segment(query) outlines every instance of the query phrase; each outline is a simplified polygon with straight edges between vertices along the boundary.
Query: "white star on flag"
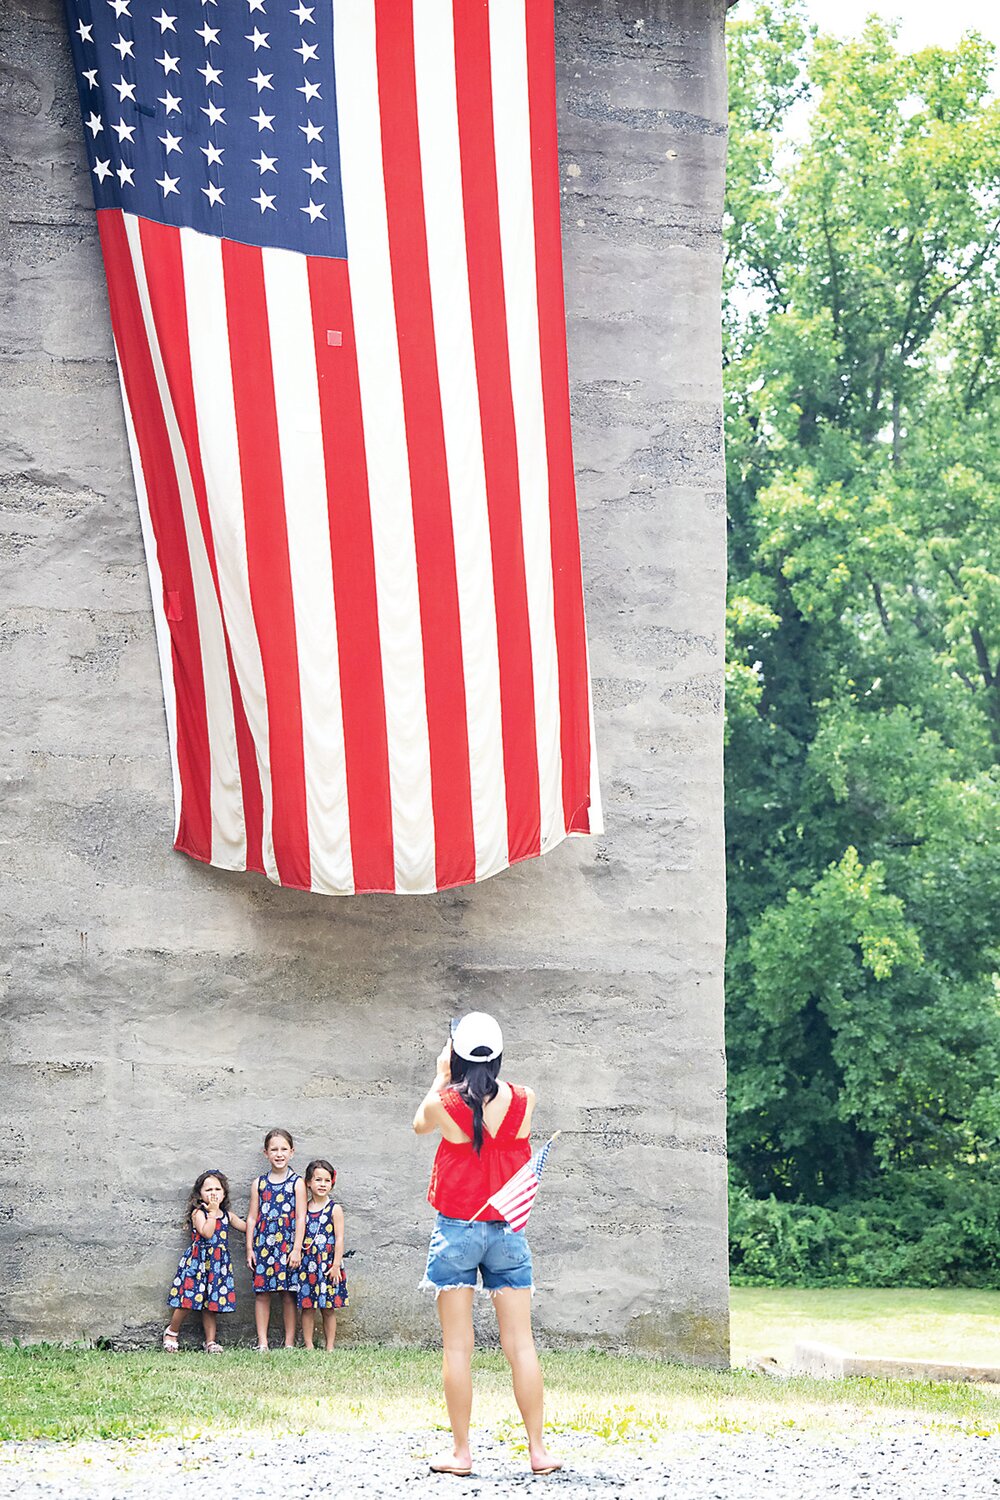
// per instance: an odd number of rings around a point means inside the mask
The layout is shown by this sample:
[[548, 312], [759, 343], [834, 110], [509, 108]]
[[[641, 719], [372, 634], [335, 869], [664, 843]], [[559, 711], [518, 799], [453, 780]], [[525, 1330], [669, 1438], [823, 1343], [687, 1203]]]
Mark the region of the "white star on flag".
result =
[[154, 22], [160, 26], [161, 36], [169, 29], [176, 34], [176, 28], [175, 24], [177, 17], [167, 15], [165, 9], [161, 9], [160, 15], [153, 18]]
[[258, 167], [262, 176], [267, 171], [276, 172], [277, 157], [269, 157], [262, 150], [260, 155], [252, 160]]
[[111, 7], [115, 12], [116, 16], [119, 20], [123, 14], [131, 16], [129, 6], [130, 0], [108, 0]]
[[314, 8], [307, 8], [301, 2], [297, 8], [292, 10], [292, 14], [297, 16], [301, 25], [308, 23], [315, 24], [313, 12]]
[[209, 199], [210, 204], [214, 206], [218, 203], [223, 201], [223, 189], [217, 185], [210, 183], [208, 187], [200, 189]]
[[100, 115], [93, 111], [86, 121], [86, 125], [91, 131], [94, 139], [99, 132], [103, 130], [103, 123]]
[[302, 169], [309, 176], [312, 184], [319, 180], [326, 182], [326, 174], [327, 168], [316, 163], [312, 158], [309, 166]]
[[170, 176], [165, 172], [163, 177], [155, 180], [161, 188], [164, 198], [171, 193], [176, 193], [179, 197], [178, 183], [180, 179]]
[[111, 127], [116, 134], [120, 142], [126, 139], [132, 143], [136, 127], [133, 125], [128, 125], [123, 121], [119, 121]]
[[181, 137], [174, 135], [169, 131], [164, 135], [158, 138], [165, 147], [167, 155], [173, 152], [181, 153]]
[[218, 165], [222, 163], [223, 152], [224, 148], [220, 148], [211, 142], [207, 147], [201, 147], [200, 149], [206, 156], [208, 165]]
[[204, 67], [196, 70], [204, 77], [206, 86], [222, 83], [222, 72], [208, 63]]
[[206, 46], [214, 44], [218, 44], [219, 30], [210, 27], [206, 24], [200, 29], [196, 29], [196, 34], [201, 36]]
[[310, 121], [304, 126], [297, 127], [306, 135], [307, 142], [312, 142], [318, 140], [322, 140], [323, 128], [316, 126]]
[[300, 211], [309, 215], [310, 221], [312, 224], [318, 219], [327, 219], [324, 212], [325, 204], [317, 204], [310, 198], [308, 205], [299, 209]]
[[93, 23], [89, 24], [85, 24], [81, 21], [78, 25], [77, 30], [78, 34], [82, 42], [93, 42]]
[[304, 65], [310, 61], [318, 60], [318, 46], [314, 45], [308, 44], [303, 41], [299, 47], [292, 50], [301, 56]]
[[99, 181], [103, 183], [106, 178], [111, 175], [111, 167], [110, 160], [105, 160], [97, 159], [93, 171], [97, 176]]
[[261, 189], [260, 194], [250, 200], [258, 205], [262, 214], [268, 209], [276, 211], [275, 206], [275, 197], [267, 194]]
[[123, 78], [118, 83], [113, 86], [116, 92], [118, 92], [120, 102], [127, 98], [134, 102], [136, 84]]
[[120, 34], [117, 41], [112, 44], [112, 48], [118, 52], [123, 62], [126, 55], [133, 56], [133, 52], [134, 44], [132, 40], [122, 37]]
[[82, 76], [87, 80], [90, 87], [97, 88], [97, 81], [98, 73], [97, 69], [82, 70]]
[[245, 39], [253, 43], [255, 53], [261, 47], [269, 48], [269, 44], [267, 40], [269, 33], [263, 33], [256, 26], [252, 34], [246, 35]]
[[259, 67], [256, 74], [247, 80], [256, 86], [258, 93], [265, 88], [269, 89], [273, 91], [273, 86], [271, 82], [273, 74], [264, 75]]
[[165, 49], [163, 57], [154, 60], [164, 69], [165, 75], [175, 72], [179, 72], [178, 64], [179, 58], [171, 56]]
[[207, 107], [202, 107], [201, 112], [207, 116], [210, 125], [214, 125], [220, 122], [224, 124], [224, 109], [217, 106], [214, 102], [210, 102]]
[[117, 174], [121, 184], [123, 187], [126, 183], [131, 186], [134, 185], [133, 174], [135, 169], [122, 162], [117, 169]]
[[168, 115], [175, 112], [180, 113], [180, 107], [182, 100], [180, 96], [173, 96], [168, 89], [165, 95], [159, 98], [157, 101], [163, 104]]
[[257, 125], [259, 133], [266, 129], [273, 131], [273, 125], [274, 115], [267, 115], [261, 108], [256, 115], [250, 117]]
[[310, 102], [314, 97], [321, 97], [320, 92], [320, 86], [304, 78], [304, 84], [295, 91], [304, 93], [306, 103]]

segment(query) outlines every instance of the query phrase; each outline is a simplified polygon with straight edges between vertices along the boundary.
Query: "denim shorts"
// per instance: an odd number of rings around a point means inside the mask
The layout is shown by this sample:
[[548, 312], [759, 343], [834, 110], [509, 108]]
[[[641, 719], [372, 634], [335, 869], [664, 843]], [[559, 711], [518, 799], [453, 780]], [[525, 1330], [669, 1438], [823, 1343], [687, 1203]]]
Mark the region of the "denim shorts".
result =
[[439, 1294], [442, 1290], [477, 1286], [477, 1272], [481, 1273], [483, 1290], [492, 1293], [513, 1289], [533, 1289], [531, 1252], [524, 1232], [515, 1232], [503, 1221], [469, 1221], [449, 1218], [439, 1213], [430, 1241], [427, 1265], [422, 1287]]

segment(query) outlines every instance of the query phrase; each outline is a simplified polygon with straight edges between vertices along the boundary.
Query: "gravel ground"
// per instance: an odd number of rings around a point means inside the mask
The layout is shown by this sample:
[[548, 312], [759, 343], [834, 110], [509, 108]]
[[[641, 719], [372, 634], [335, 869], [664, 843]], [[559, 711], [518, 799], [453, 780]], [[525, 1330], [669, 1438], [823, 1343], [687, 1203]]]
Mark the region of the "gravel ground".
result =
[[948, 1440], [913, 1429], [903, 1434], [885, 1434], [851, 1443], [788, 1435], [694, 1433], [668, 1436], [649, 1446], [558, 1443], [567, 1468], [551, 1478], [533, 1478], [526, 1470], [526, 1460], [487, 1438], [478, 1440], [476, 1474], [469, 1480], [430, 1476], [426, 1460], [442, 1451], [441, 1433], [234, 1438], [140, 1444], [27, 1442], [0, 1444], [0, 1495], [16, 1495], [17, 1500], [126, 1500], [165, 1500], [206, 1494], [217, 1500], [302, 1500], [306, 1497], [349, 1496], [468, 1497], [516, 1495], [541, 1485], [558, 1500], [588, 1497], [674, 1497], [683, 1500], [811, 1500], [815, 1497], [877, 1497], [882, 1500], [947, 1500], [959, 1496], [1000, 1500], [1000, 1439], [964, 1437]]

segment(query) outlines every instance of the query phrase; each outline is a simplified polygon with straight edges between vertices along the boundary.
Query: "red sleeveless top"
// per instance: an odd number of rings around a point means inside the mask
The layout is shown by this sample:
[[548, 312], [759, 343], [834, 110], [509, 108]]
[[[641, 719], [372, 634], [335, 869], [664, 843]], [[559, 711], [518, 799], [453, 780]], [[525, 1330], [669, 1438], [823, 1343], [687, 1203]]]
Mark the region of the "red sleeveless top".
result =
[[438, 1212], [450, 1218], [470, 1220], [476, 1215], [482, 1221], [502, 1221], [503, 1216], [491, 1206], [479, 1213], [485, 1203], [531, 1156], [530, 1137], [516, 1138], [524, 1120], [528, 1094], [523, 1087], [513, 1085], [511, 1102], [495, 1136], [491, 1136], [484, 1124], [482, 1153], [477, 1156], [471, 1138], [473, 1134], [473, 1113], [455, 1088], [441, 1092], [440, 1099], [449, 1115], [471, 1139], [458, 1144], [442, 1137], [434, 1160], [427, 1199]]

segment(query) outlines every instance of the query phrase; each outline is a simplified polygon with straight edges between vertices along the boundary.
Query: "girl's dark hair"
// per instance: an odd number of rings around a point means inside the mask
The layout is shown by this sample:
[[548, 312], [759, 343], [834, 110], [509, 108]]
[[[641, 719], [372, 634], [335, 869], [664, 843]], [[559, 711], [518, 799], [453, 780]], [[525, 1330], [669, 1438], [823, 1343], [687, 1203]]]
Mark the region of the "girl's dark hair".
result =
[[294, 1141], [290, 1132], [282, 1128], [276, 1127], [270, 1129], [266, 1134], [264, 1140], [264, 1150], [266, 1151], [273, 1138], [280, 1136], [286, 1140], [290, 1149], [294, 1149]]
[[333, 1182], [336, 1183], [336, 1170], [332, 1164], [326, 1159], [315, 1159], [310, 1161], [305, 1170], [304, 1179], [307, 1185], [310, 1183], [313, 1176], [317, 1170], [326, 1170], [330, 1175]]
[[229, 1198], [229, 1185], [227, 1177], [219, 1170], [209, 1170], [200, 1174], [196, 1180], [191, 1190], [185, 1212], [185, 1223], [189, 1225], [194, 1212], [202, 1207], [202, 1190], [205, 1183], [209, 1178], [217, 1179], [223, 1190], [223, 1197], [221, 1206], [223, 1213], [228, 1213], [230, 1205]]
[[481, 1153], [483, 1142], [483, 1107], [499, 1093], [497, 1081], [502, 1061], [502, 1054], [491, 1060], [467, 1060], [460, 1057], [452, 1048], [451, 1065], [452, 1082], [460, 1096], [471, 1109], [473, 1116], [473, 1145], [477, 1154]]

